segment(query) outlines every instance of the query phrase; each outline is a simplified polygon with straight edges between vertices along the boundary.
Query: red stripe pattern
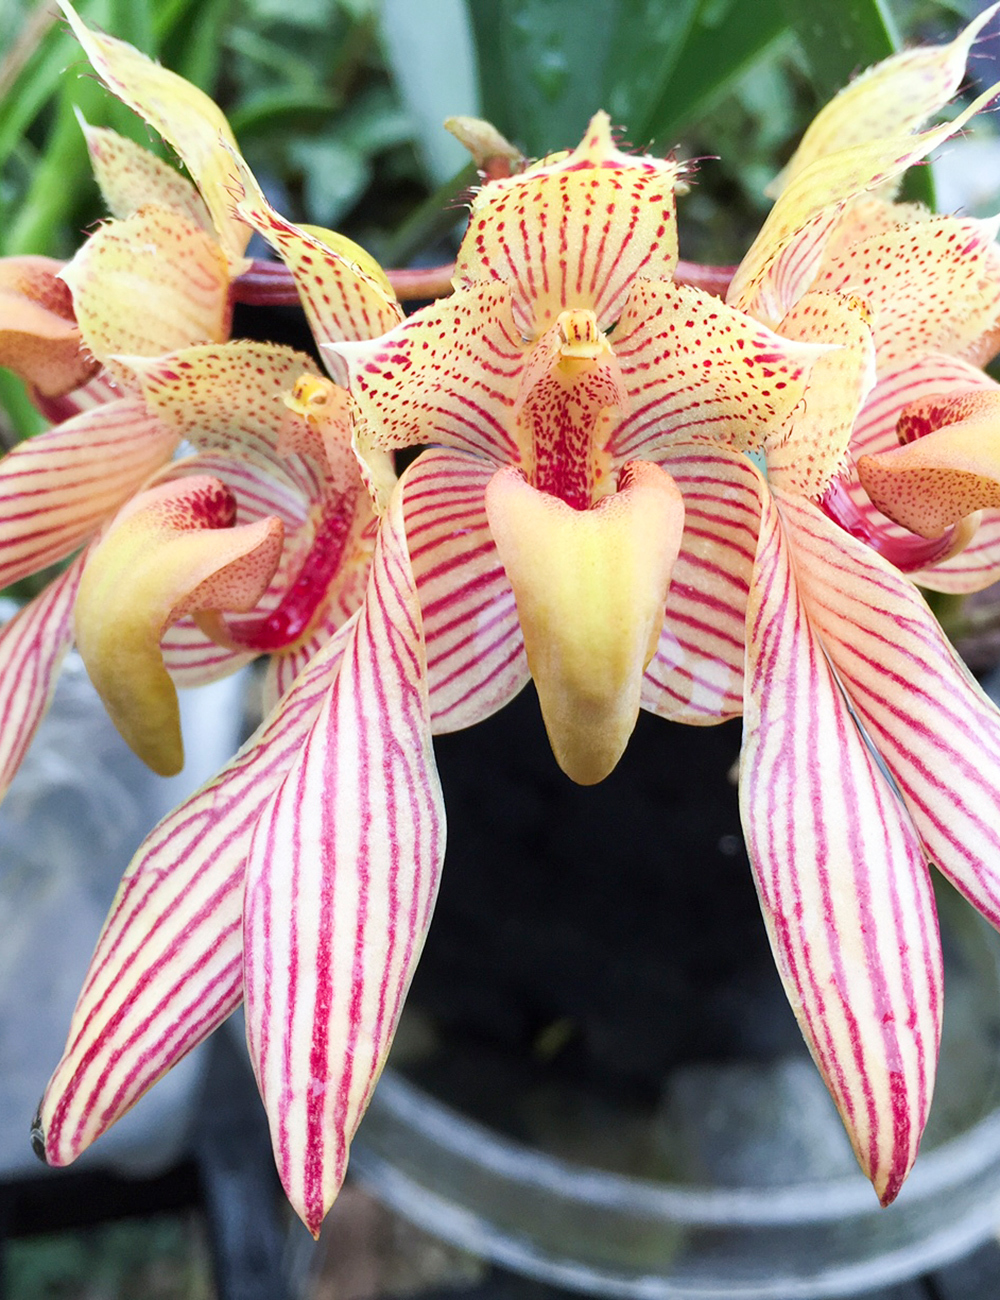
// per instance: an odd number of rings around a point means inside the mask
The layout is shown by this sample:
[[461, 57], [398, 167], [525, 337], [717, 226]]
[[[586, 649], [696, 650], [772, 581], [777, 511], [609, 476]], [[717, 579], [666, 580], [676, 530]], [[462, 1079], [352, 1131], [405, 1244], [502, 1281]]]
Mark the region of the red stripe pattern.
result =
[[84, 561], [82, 555], [0, 630], [0, 798], [5, 794], [49, 705], [62, 661], [73, 642], [72, 613]]
[[740, 788], [741, 811], [754, 875], [779, 972], [808, 1044], [839, 1109], [861, 1165], [884, 1205], [893, 1200], [916, 1156], [931, 1097], [940, 1032], [942, 997], [940, 950], [932, 892], [921, 848], [905, 810], [879, 769], [856, 724], [798, 585], [799, 552], [794, 555], [775, 505], [766, 502], [748, 610], [746, 702]]
[[90, 409], [53, 429], [21, 443], [0, 461], [0, 587], [8, 585], [69, 555], [140, 488], [146, 479], [169, 460], [177, 444], [177, 435], [165, 426], [137, 400], [124, 399]]
[[151, 831], [126, 872], [100, 938], [72, 1019], [66, 1048], [47, 1088], [40, 1110], [47, 1162], [54, 1165], [69, 1164], [170, 1068], [229, 1015], [242, 999], [242, 917], [245, 865], [254, 826], [266, 802], [298, 756], [334, 679], [349, 632], [346, 628], [315, 659], [275, 714], [215, 777]]
[[993, 925], [1000, 927], [1000, 714], [945, 640], [938, 623], [912, 584], [867, 547], [840, 532], [828, 519], [802, 502], [783, 498], [782, 508], [795, 549], [796, 563], [811, 619], [858, 715], [902, 793], [928, 856]]
[[398, 492], [380, 531], [366, 600], [346, 648], [340, 673], [303, 750], [256, 828], [248, 866], [245, 912], [245, 972], [248, 1044], [270, 1123], [276, 1164], [290, 1201], [314, 1236], [344, 1177], [350, 1142], [383, 1066], [411, 976], [430, 920], [444, 848], [444, 812], [433, 761], [420, 610], [408, 555]]

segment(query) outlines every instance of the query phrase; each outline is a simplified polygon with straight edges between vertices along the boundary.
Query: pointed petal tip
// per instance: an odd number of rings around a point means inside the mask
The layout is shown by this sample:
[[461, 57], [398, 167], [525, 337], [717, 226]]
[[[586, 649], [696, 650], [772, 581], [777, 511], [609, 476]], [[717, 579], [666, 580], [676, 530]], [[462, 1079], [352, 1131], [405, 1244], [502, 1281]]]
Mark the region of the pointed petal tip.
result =
[[47, 1166], [50, 1164], [46, 1147], [45, 1135], [41, 1116], [42, 1102], [40, 1101], [31, 1123], [30, 1132], [30, 1140], [33, 1153], [41, 1163]]

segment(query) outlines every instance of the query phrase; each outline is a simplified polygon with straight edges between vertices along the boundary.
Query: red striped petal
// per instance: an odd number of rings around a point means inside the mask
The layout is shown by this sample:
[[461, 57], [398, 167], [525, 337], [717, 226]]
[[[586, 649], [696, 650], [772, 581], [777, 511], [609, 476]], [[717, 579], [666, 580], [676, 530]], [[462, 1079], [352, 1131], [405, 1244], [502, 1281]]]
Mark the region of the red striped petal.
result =
[[812, 364], [826, 352], [824, 348], [779, 337], [749, 317], [700, 290], [665, 282], [636, 284], [611, 341], [623, 375], [629, 401], [629, 414], [620, 422], [609, 443], [609, 450], [619, 460], [634, 456], [650, 457], [670, 440], [704, 439], [743, 449], [760, 446], [768, 430], [778, 430], [804, 393]]
[[459, 452], [432, 450], [423, 453], [406, 476], [404, 506], [410, 556], [420, 600], [426, 641], [431, 714], [435, 734], [458, 730], [483, 720], [505, 704], [526, 684], [529, 675], [513, 592], [490, 533], [484, 501], [486, 487], [495, 470], [492, 464]]
[[672, 720], [697, 725], [711, 724], [742, 714], [746, 608], [765, 489], [761, 476], [748, 458], [722, 448], [688, 445], [673, 449], [659, 460], [683, 493], [685, 514], [681, 548], [673, 573], [657, 652], [644, 674], [642, 708]]
[[72, 613], [84, 561], [82, 555], [0, 629], [0, 798], [5, 793], [22, 760], [49, 705], [63, 658], [73, 643]]
[[146, 839], [127, 870], [103, 930], [72, 1018], [66, 1049], [48, 1085], [39, 1112], [40, 1137], [48, 1164], [65, 1165], [74, 1160], [159, 1078], [224, 1020], [242, 999], [242, 916], [245, 863], [254, 826], [265, 804], [298, 756], [334, 679], [348, 635], [346, 631], [315, 660], [280, 709], [209, 783], [161, 822]]
[[437, 443], [482, 454], [499, 463], [518, 461], [520, 455], [511, 434], [514, 423], [513, 411], [525, 357], [525, 347], [512, 321], [509, 286], [489, 284], [438, 301], [411, 317], [383, 338], [368, 342], [341, 344], [330, 350], [346, 361], [349, 373], [349, 389], [369, 423], [368, 433], [376, 447], [390, 448]]
[[294, 1208], [315, 1236], [345, 1176], [349, 1145], [383, 1066], [407, 988], [430, 919], [444, 847], [443, 807], [433, 761], [419, 605], [407, 555], [400, 499], [397, 495], [381, 528], [366, 601], [346, 649], [342, 669], [302, 753], [257, 826], [248, 866], [245, 921], [245, 967], [248, 1043], [268, 1115], [278, 1171]]
[[72, 552], [126, 502], [153, 472], [169, 461], [177, 442], [177, 434], [162, 425], [139, 401], [126, 399], [91, 408], [56, 428], [19, 444], [0, 463], [0, 588], [53, 563]]
[[489, 182], [474, 197], [468, 230], [456, 262], [456, 283], [464, 287], [497, 279], [512, 287], [515, 317], [525, 336], [537, 337], [552, 325], [561, 311], [570, 308], [593, 309], [604, 328], [619, 316], [635, 279], [669, 279], [678, 260], [674, 189], [683, 167], [674, 160], [624, 154], [615, 148], [607, 113], [595, 114], [579, 147], [554, 161], [544, 161], [515, 176]]
[[895, 1198], [916, 1156], [931, 1097], [939, 1041], [942, 998], [940, 948], [932, 893], [920, 846], [904, 810], [862, 739], [824, 652], [825, 647], [796, 583], [800, 548], [784, 532], [777, 510], [768, 504], [764, 514], [748, 613], [747, 688], [740, 798], [748, 847], [771, 943], [785, 988], [811, 1051], [837, 1105], [861, 1165], [884, 1205]]
[[782, 507], [795, 548], [796, 564], [812, 620], [857, 712], [902, 793], [930, 858], [994, 925], [1000, 927], [1000, 713], [961, 663], [916, 589], [890, 565], [804, 503], [788, 499]]

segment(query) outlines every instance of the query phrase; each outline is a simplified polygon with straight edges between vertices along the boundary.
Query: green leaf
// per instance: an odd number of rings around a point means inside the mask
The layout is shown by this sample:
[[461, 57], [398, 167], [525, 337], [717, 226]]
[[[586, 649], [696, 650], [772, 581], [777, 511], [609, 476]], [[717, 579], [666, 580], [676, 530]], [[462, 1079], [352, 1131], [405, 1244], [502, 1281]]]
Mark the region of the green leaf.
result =
[[820, 103], [824, 102], [848, 83], [852, 76], [894, 53], [900, 46], [900, 37], [892, 17], [882, 0], [782, 0], [788, 20], [805, 54]]
[[751, 5], [742, 0], [701, 0], [696, 17], [675, 60], [675, 69], [658, 100], [651, 109], [644, 133], [662, 147], [672, 147], [681, 128], [708, 109], [732, 87], [734, 83], [784, 35], [788, 26], [783, 5], [777, 0], [755, 0]]

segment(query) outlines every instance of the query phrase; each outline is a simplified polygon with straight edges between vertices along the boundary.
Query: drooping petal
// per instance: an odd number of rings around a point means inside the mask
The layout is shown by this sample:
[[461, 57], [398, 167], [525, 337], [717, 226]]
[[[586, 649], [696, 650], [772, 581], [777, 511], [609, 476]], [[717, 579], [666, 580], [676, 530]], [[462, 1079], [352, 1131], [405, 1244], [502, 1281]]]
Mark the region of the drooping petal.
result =
[[520, 454], [510, 431], [526, 351], [511, 317], [509, 286], [502, 284], [487, 284], [435, 303], [411, 317], [386, 336], [371, 342], [345, 343], [328, 350], [345, 359], [349, 373], [348, 388], [366, 420], [373, 445], [389, 449], [433, 442], [477, 453], [499, 463], [518, 461]]
[[485, 719], [508, 702], [526, 684], [529, 675], [514, 595], [492, 538], [486, 514], [485, 492], [495, 466], [469, 454], [433, 449], [423, 453], [406, 475], [404, 505], [409, 551], [420, 600], [426, 641], [431, 715], [435, 735], [462, 729]]
[[140, 848], [124, 876], [101, 935], [72, 1019], [65, 1051], [48, 1084], [37, 1119], [37, 1142], [47, 1163], [61, 1167], [73, 1161], [171, 1067], [225, 1019], [242, 999], [242, 919], [245, 865], [253, 829], [263, 807], [298, 756], [337, 672], [347, 635], [346, 630], [318, 655], [275, 714], [210, 782], [157, 825]]
[[688, 286], [641, 282], [635, 286], [611, 341], [624, 377], [631, 407], [608, 443], [614, 457], [650, 456], [670, 442], [699, 439], [744, 449], [759, 447], [768, 431], [780, 428], [804, 393], [812, 364], [829, 349], [811, 344], [786, 340], [704, 292]]
[[178, 438], [138, 401], [125, 399], [89, 410], [53, 429], [20, 443], [0, 461], [0, 587], [8, 585], [59, 560], [72, 552], [131, 497], [147, 478], [170, 459]]
[[230, 188], [233, 178], [232, 153], [237, 147], [225, 116], [210, 98], [183, 78], [156, 63], [125, 42], [88, 29], [67, 1], [60, 0], [60, 7], [98, 75], [110, 91], [141, 116], [176, 150], [195, 182], [210, 211], [221, 242], [234, 263], [239, 264], [252, 232], [233, 215]]
[[528, 660], [554, 756], [567, 775], [581, 784], [596, 784], [613, 770], [626, 746], [638, 714], [644, 672], [657, 647], [671, 574], [681, 541], [684, 511], [681, 495], [669, 475], [650, 462], [635, 461], [623, 466], [617, 491], [588, 510], [579, 510], [531, 486], [514, 466], [497, 471], [486, 490], [486, 509], [492, 534], [514, 593]]
[[166, 671], [158, 644], [170, 621], [187, 613], [252, 608], [268, 585], [280, 556], [283, 528], [276, 518], [234, 528], [235, 503], [224, 485], [208, 478], [191, 478], [160, 485], [132, 500], [88, 559], [77, 598], [75, 614], [77, 644], [89, 674], [116, 726], [134, 751], [157, 772], [170, 776], [184, 765], [176, 691]]
[[844, 533], [807, 503], [784, 497], [781, 507], [795, 546], [796, 569], [812, 621], [856, 711], [902, 793], [930, 859], [996, 927], [1000, 921], [1000, 714], [956, 655], [915, 587], [869, 548]]
[[919, 586], [938, 592], [964, 595], [983, 590], [1000, 580], [1000, 511], [988, 510], [982, 513], [978, 529], [971, 541], [962, 551], [932, 566], [911, 572], [907, 575]]
[[62, 274], [72, 291], [76, 314], [87, 348], [127, 385], [130, 374], [118, 367], [114, 359], [117, 354], [157, 357], [195, 343], [220, 342], [227, 334], [229, 321], [228, 272], [218, 245], [186, 217], [167, 208], [146, 207], [122, 221], [113, 221], [100, 228], [81, 248]]
[[225, 678], [257, 658], [259, 653], [220, 645], [208, 636], [192, 617], [184, 617], [172, 624], [161, 636], [160, 650], [165, 668], [177, 689], [198, 687]]
[[961, 86], [969, 53], [976, 38], [998, 9], [993, 4], [975, 17], [951, 43], [937, 46], [920, 46], [891, 56], [862, 73], [832, 99], [813, 120], [789, 163], [766, 191], [770, 197], [777, 197], [809, 164], [836, 151], [868, 141], [874, 141], [912, 131], [948, 103]]
[[366, 601], [346, 648], [340, 673], [298, 760], [258, 823], [248, 864], [245, 919], [245, 971], [248, 1044], [269, 1118], [277, 1168], [291, 1203], [315, 1236], [343, 1180], [351, 1141], [385, 1061], [408, 985], [430, 920], [444, 848], [443, 807], [432, 754], [420, 612], [408, 558], [398, 493], [381, 528]]
[[92, 168], [110, 214], [122, 220], [148, 204], [177, 210], [188, 217], [193, 224], [211, 234], [215, 228], [205, 203], [189, 180], [149, 150], [108, 128], [91, 126], [78, 111], [77, 116], [86, 141]]
[[73, 643], [72, 612], [84, 560], [82, 555], [0, 629], [0, 798], [4, 795], [20, 764], [48, 707], [63, 658]]
[[[948, 123], [916, 135], [898, 135], [891, 138], [860, 143], [817, 158], [805, 166], [784, 190], [731, 281], [726, 301], [772, 325], [789, 309], [790, 303], [771, 294], [769, 279], [773, 265], [790, 242], [813, 221], [823, 222], [822, 213], [829, 212], [829, 231], [838, 212], [846, 202], [896, 177], [958, 131], [996, 95], [998, 87], [991, 87]], [[823, 241], [814, 241], [812, 255], [818, 268]]]
[[514, 317], [524, 336], [538, 337], [552, 325], [561, 311], [574, 308], [594, 310], [603, 329], [619, 316], [635, 279], [669, 279], [678, 260], [674, 189], [683, 167], [673, 160], [623, 154], [615, 148], [607, 113], [594, 115], [581, 144], [571, 152], [512, 177], [491, 181], [474, 197], [468, 230], [457, 257], [455, 280], [460, 288], [497, 280], [512, 287]]
[[85, 383], [96, 371], [97, 363], [81, 346], [81, 335], [74, 316], [71, 296], [65, 283], [57, 277], [64, 267], [62, 263], [46, 257], [25, 256], [0, 259], [0, 364], [14, 371], [44, 398], [60, 397]]
[[779, 332], [788, 338], [836, 345], [835, 349], [818, 358], [812, 367], [805, 397], [780, 432], [765, 439], [768, 481], [815, 499], [822, 495], [832, 478], [844, 468], [855, 420], [875, 381], [875, 350], [871, 327], [871, 315], [866, 303], [853, 295], [813, 292], [801, 297], [779, 326]]
[[673, 574], [657, 650], [643, 677], [641, 707], [671, 720], [696, 725], [712, 724], [742, 714], [747, 601], [766, 486], [758, 470], [747, 457], [720, 447], [682, 445], [665, 451], [660, 462], [680, 489], [684, 502], [684, 532]]
[[884, 1205], [894, 1200], [915, 1158], [930, 1103], [939, 1041], [942, 999], [940, 946], [927, 868], [908, 816], [864, 743], [824, 653], [824, 647], [796, 584], [798, 564], [774, 506], [768, 503], [763, 519], [747, 619], [747, 693], [740, 784], [741, 810], [751, 861], [772, 946], [785, 989], [812, 1053], [838, 1107], [860, 1163]]
[[975, 342], [997, 318], [1000, 287], [991, 275], [989, 251], [1000, 227], [1000, 218], [989, 221], [940, 217], [912, 223], [868, 238], [848, 248], [842, 256], [825, 264], [815, 280], [812, 289], [862, 295], [872, 312], [872, 327], [880, 370], [892, 369], [921, 351], [960, 354]]
[[401, 322], [404, 313], [381, 268], [365, 251], [342, 235], [299, 227], [283, 218], [267, 201], [245, 163], [237, 159], [239, 178], [235, 186], [236, 208], [241, 217], [271, 244], [293, 275], [303, 308], [317, 343], [322, 346], [346, 340], [377, 338]]

